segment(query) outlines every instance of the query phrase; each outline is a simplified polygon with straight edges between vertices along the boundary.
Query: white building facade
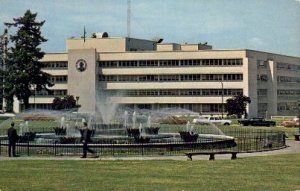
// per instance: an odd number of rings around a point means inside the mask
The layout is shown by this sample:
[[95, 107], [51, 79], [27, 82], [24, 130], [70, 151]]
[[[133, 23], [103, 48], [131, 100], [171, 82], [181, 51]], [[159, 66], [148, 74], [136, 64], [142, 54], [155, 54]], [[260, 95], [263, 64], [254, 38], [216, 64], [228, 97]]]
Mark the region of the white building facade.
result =
[[[117, 104], [121, 107], [156, 109], [175, 107], [187, 109], [203, 114], [222, 114], [222, 103], [226, 103], [227, 99], [239, 94], [251, 97], [251, 103], [247, 109], [250, 117], [264, 117], [274, 115], [297, 115], [297, 101], [300, 97], [300, 58], [250, 50], [214, 50], [211, 46], [204, 44], [190, 44], [160, 43], [153, 41], [129, 38], [109, 38], [106, 32], [93, 38], [83, 39], [67, 39], [67, 51], [63, 53], [47, 53], [41, 61], [47, 66], [43, 70], [52, 75], [51, 80], [56, 84], [52, 87], [54, 91], [53, 95], [49, 95], [45, 92], [38, 92], [30, 98], [31, 107], [42, 108], [52, 108], [53, 97], [61, 97], [67, 95], [79, 96], [80, 112], [93, 112], [97, 110], [97, 102], [105, 102], [109, 104]], [[15, 109], [18, 110], [18, 104], [15, 104]]]

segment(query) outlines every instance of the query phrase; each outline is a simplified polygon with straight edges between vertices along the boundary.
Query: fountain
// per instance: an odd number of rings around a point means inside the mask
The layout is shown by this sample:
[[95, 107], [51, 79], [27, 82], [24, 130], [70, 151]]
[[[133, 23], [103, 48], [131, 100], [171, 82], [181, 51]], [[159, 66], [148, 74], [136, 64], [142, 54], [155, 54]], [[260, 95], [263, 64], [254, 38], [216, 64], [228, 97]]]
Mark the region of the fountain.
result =
[[[184, 110], [179, 112], [171, 110], [145, 110], [133, 109], [135, 110], [126, 109], [126, 111], [115, 109], [107, 110], [109, 114], [105, 114], [105, 109], [101, 110], [100, 106], [107, 107], [108, 104], [97, 104], [97, 108], [99, 112], [93, 113], [79, 113], [81, 114], [70, 112], [60, 112], [56, 113], [52, 111], [44, 112], [39, 112], [49, 115], [56, 127], [55, 127], [48, 128], [50, 132], [43, 132], [37, 133], [37, 138], [39, 143], [56, 144], [78, 144], [80, 147], [80, 139], [81, 135], [79, 130], [83, 123], [87, 123], [88, 128], [92, 130], [92, 138], [95, 144], [101, 144], [101, 147], [125, 147], [135, 147], [168, 148], [172, 145], [181, 149], [190, 148], [190, 143], [193, 143], [196, 147], [205, 143], [209, 144], [226, 140], [234, 140], [234, 137], [226, 136], [213, 124], [201, 125], [192, 125], [188, 120], [193, 113]], [[26, 132], [25, 129], [28, 129], [28, 121], [23, 121], [20, 125], [20, 132], [22, 133]], [[171, 125], [169, 120], [168, 124], [164, 124], [161, 119], [175, 119], [175, 113], [176, 115], [176, 120], [172, 122], [177, 125]], [[34, 113], [24, 113], [19, 116], [21, 120], [28, 116], [35, 115]], [[185, 136], [190, 138], [184, 138], [181, 132], [185, 132]], [[182, 121], [187, 121], [186, 123], [182, 125]]]

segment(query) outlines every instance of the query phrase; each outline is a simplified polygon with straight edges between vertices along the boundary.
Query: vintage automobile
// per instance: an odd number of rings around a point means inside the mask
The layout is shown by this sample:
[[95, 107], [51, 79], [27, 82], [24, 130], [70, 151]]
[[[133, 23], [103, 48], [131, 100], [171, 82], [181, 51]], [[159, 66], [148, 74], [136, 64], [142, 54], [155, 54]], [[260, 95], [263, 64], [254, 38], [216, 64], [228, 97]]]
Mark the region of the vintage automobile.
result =
[[292, 120], [283, 121], [282, 124], [284, 127], [299, 127], [299, 118], [295, 118], [297, 117], [293, 118]]
[[251, 119], [246, 119], [238, 120], [238, 123], [245, 126], [269, 126], [267, 127], [272, 126], [276, 126], [276, 122], [271, 120], [266, 120], [262, 118], [249, 118]]
[[222, 119], [219, 117], [215, 117], [211, 116], [207, 117], [203, 116], [199, 116], [198, 118], [193, 119], [193, 123], [197, 124], [208, 123], [218, 123], [224, 125], [229, 125], [233, 122], [231, 120], [223, 119]]

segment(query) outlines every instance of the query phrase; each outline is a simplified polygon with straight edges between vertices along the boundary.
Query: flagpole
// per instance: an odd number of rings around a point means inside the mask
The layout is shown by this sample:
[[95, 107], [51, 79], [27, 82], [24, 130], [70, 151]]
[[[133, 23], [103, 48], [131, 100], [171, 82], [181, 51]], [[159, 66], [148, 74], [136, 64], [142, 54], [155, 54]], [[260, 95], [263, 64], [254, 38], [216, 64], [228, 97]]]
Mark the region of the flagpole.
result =
[[86, 36], [86, 32], [85, 25], [84, 26], [84, 34], [83, 36], [84, 40], [84, 44], [85, 42]]

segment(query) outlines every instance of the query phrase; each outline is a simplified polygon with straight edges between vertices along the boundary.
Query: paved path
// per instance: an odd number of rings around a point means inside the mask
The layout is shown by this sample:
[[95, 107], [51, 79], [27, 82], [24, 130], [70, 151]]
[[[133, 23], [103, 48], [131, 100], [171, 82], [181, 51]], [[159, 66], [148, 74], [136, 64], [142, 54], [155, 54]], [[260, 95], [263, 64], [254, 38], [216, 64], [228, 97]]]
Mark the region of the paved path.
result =
[[[125, 157], [107, 157], [91, 158], [82, 159], [78, 157], [68, 156], [42, 157], [36, 156], [32, 157], [24, 156], [13, 158], [6, 157], [0, 156], [0, 161], [11, 160], [187, 160], [187, 156], [153, 156], [155, 157], [147, 156]], [[239, 158], [258, 156], [278, 155], [285, 154], [300, 153], [300, 141], [298, 141], [288, 140], [287, 143], [288, 147], [287, 148], [278, 150], [262, 152], [248, 153], [240, 153], [236, 156]], [[224, 159], [229, 160], [231, 157], [230, 153], [229, 155], [217, 155], [215, 156], [216, 160]], [[193, 160], [208, 160], [209, 156], [197, 155], [199, 156], [193, 156]]]

